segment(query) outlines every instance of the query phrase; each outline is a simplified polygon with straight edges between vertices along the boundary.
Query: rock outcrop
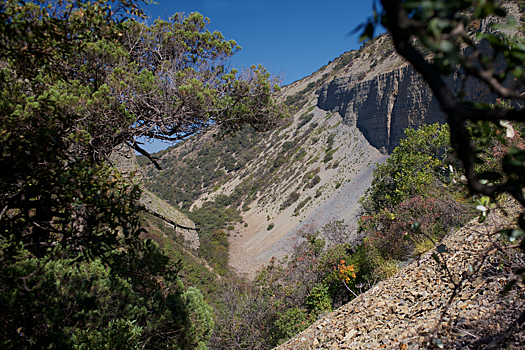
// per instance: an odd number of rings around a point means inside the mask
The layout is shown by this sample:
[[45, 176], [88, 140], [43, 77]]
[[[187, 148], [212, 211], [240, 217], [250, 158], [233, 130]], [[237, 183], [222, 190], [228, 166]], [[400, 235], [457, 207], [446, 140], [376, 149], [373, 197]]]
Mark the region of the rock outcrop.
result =
[[[195, 224], [185, 215], [165, 201], [161, 199], [146, 189], [142, 188], [143, 193], [140, 202], [146, 211], [155, 216], [163, 220], [168, 225], [174, 228], [179, 234], [183, 236], [185, 244], [190, 248], [194, 249], [198, 249], [200, 245], [199, 238], [196, 229]], [[122, 144], [113, 150], [109, 161], [116, 166], [122, 174], [129, 176], [134, 175], [133, 179], [139, 181], [143, 178], [134, 152], [129, 146]]]
[[[423, 80], [419, 74], [410, 66], [403, 66], [390, 72], [378, 75], [369, 80], [359, 81], [356, 75], [352, 75], [334, 79], [319, 89], [318, 107], [333, 112], [338, 112], [343, 118], [343, 122], [350, 126], [357, 126], [372, 146], [384, 154], [390, 154], [399, 143], [405, 136], [404, 131], [407, 128], [417, 128], [421, 126], [438, 122], [445, 123], [445, 116], [427, 84]], [[471, 101], [490, 100], [489, 92], [477, 89], [480, 84], [467, 84], [466, 98]], [[447, 84], [459, 88], [460, 82], [457, 76], [446, 77]]]
[[200, 245], [199, 239], [194, 222], [190, 220], [187, 216], [182, 213], [169, 204], [152, 193], [143, 189], [143, 193], [140, 201], [149, 213], [163, 220], [180, 234], [184, 237], [184, 241], [187, 246], [193, 249], [198, 249]]

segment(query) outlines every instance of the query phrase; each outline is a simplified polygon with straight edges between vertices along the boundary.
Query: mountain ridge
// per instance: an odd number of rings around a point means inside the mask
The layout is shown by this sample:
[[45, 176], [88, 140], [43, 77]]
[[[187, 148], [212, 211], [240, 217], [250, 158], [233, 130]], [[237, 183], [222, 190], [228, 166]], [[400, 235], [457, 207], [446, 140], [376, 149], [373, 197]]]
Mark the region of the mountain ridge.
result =
[[[346, 224], [355, 225], [359, 214], [358, 200], [370, 184], [375, 164], [383, 162], [404, 137], [404, 130], [436, 122], [444, 123], [445, 119], [437, 103], [424, 82], [402, 58], [396, 54], [388, 34], [384, 33], [363, 44], [361, 48], [343, 54], [307, 77], [282, 88], [282, 100], [294, 109], [293, 117], [277, 129], [263, 134], [256, 134], [245, 128], [231, 139], [215, 140], [210, 133], [195, 136], [156, 155], [165, 169], [159, 172], [151, 165], [144, 166], [147, 188], [171, 204], [192, 212], [207, 207], [216, 206], [238, 210], [243, 220], [225, 223], [223, 227], [230, 245], [230, 264], [240, 272], [254, 276], [255, 271], [269, 262], [273, 257], [280, 258], [287, 254], [294, 237], [307, 225], [323, 226], [332, 220], [345, 220]], [[467, 92], [473, 100], [487, 98], [488, 92], [474, 89]], [[457, 86], [459, 81], [458, 76], [449, 78], [448, 82]], [[511, 5], [511, 12], [517, 11], [517, 6]], [[360, 240], [355, 233], [353, 239]]]

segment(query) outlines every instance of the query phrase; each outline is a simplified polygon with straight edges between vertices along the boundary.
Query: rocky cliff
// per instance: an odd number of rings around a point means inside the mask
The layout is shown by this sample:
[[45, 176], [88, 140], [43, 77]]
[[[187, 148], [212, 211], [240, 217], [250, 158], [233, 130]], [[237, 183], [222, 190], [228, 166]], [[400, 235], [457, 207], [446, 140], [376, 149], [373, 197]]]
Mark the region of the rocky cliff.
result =
[[[195, 224], [185, 215], [165, 201], [155, 195], [143, 187], [143, 192], [140, 201], [146, 211], [155, 216], [161, 219], [183, 237], [185, 243], [189, 248], [198, 249], [200, 244], [199, 238], [196, 229]], [[133, 176], [133, 180], [142, 181], [142, 175], [135, 153], [129, 146], [122, 144], [114, 149], [109, 160], [126, 176]]]
[[[318, 107], [332, 112], [339, 112], [345, 124], [357, 127], [363, 134], [371, 145], [384, 154], [391, 153], [404, 137], [404, 129], [409, 128], [418, 128], [423, 125], [445, 122], [445, 115], [441, 110], [439, 104], [422, 78], [411, 66], [403, 66], [392, 71], [375, 76], [365, 81], [359, 81], [356, 74], [334, 79], [329, 83], [324, 84], [318, 91]], [[473, 101], [485, 101], [490, 100], [489, 92], [481, 90], [481, 84], [468, 84], [469, 90], [465, 91], [467, 99]], [[448, 84], [459, 89], [461, 81], [457, 76], [451, 76], [446, 79]]]
[[416, 128], [428, 124], [445, 121], [444, 115], [441, 111], [439, 105], [426, 85], [412, 67], [406, 66], [362, 82], [357, 81], [357, 77], [353, 75], [335, 79], [323, 86], [319, 91], [318, 107], [322, 109], [337, 112], [342, 116], [344, 123], [350, 126], [356, 126], [363, 134], [372, 146], [384, 154], [392, 152], [404, 135], [404, 130], [409, 127]]

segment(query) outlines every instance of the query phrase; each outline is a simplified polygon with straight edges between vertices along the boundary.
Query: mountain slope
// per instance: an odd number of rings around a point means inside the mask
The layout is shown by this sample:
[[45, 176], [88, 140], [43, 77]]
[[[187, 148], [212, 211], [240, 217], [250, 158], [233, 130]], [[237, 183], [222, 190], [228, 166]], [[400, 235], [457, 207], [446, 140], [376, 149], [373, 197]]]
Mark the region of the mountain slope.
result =
[[382, 35], [360, 49], [346, 53], [308, 77], [283, 88], [284, 99], [297, 110], [292, 119], [275, 131], [264, 134], [255, 134], [246, 128], [230, 139], [216, 140], [209, 134], [199, 135], [157, 154], [164, 169], [160, 172], [139, 157], [139, 162], [145, 165], [146, 187], [160, 197], [181, 208], [194, 210], [211, 205], [227, 206], [242, 210], [243, 222], [226, 224], [223, 229], [229, 228], [230, 265], [252, 276], [257, 269], [267, 264], [273, 257], [280, 258], [287, 254], [294, 237], [307, 225], [322, 226], [333, 220], [343, 220], [347, 223], [356, 223], [360, 208], [357, 202], [371, 182], [374, 165], [387, 157], [376, 148], [372, 147], [357, 123], [347, 123], [335, 107], [330, 111], [319, 99], [320, 95], [329, 100], [334, 94], [328, 87], [336, 85], [341, 90], [340, 82], [345, 82], [345, 88], [368, 84], [382, 74], [387, 74], [404, 67], [403, 60], [394, 54], [388, 35]]
[[[298, 108], [291, 121], [277, 130], [261, 135], [245, 129], [231, 139], [214, 141], [210, 134], [199, 135], [157, 154], [164, 169], [160, 172], [139, 157], [139, 162], [145, 165], [146, 187], [171, 204], [186, 209], [194, 210], [213, 203], [241, 209], [244, 222], [226, 226], [230, 229], [230, 264], [243, 272], [253, 273], [256, 269], [267, 264], [272, 257], [280, 258], [287, 253], [291, 239], [306, 225], [322, 226], [332, 220], [345, 219], [347, 223], [355, 222], [358, 211], [357, 201], [370, 184], [373, 166], [385, 158], [378, 150], [371, 146], [356, 126], [344, 125], [341, 115], [317, 108], [318, 88], [338, 75], [350, 74], [359, 75], [361, 80], [371, 79], [380, 72], [400, 66], [402, 61], [394, 55], [387, 36], [382, 36], [370, 45], [364, 45], [362, 49], [345, 54], [310, 76], [283, 89], [285, 100]], [[371, 70], [370, 66], [379, 58], [383, 59]], [[382, 56], [370, 56], [378, 50], [382, 52]]]
[[[359, 210], [358, 200], [370, 184], [374, 167], [398, 146], [406, 128], [416, 128], [429, 123], [444, 122], [444, 116], [425, 83], [394, 51], [390, 38], [386, 33], [364, 44], [360, 49], [345, 53], [309, 76], [283, 88], [283, 100], [295, 109], [293, 117], [278, 129], [264, 134], [256, 134], [245, 128], [232, 138], [214, 140], [211, 133], [196, 136], [157, 154], [164, 169], [159, 172], [139, 156], [139, 162], [145, 166], [146, 187], [169, 203], [185, 210], [195, 211], [201, 208], [229, 208], [241, 211], [242, 220], [224, 223], [222, 229], [227, 231], [230, 248], [230, 265], [252, 276], [256, 269], [268, 263], [272, 257], [280, 258], [288, 253], [292, 239], [307, 225], [322, 226], [331, 221], [344, 219], [347, 224], [355, 224]], [[466, 93], [470, 100], [490, 101], [490, 94], [473, 84]], [[461, 82], [459, 76], [450, 76], [448, 83], [458, 87]], [[511, 13], [518, 7], [511, 3]]]
[[[521, 262], [511, 256], [524, 255], [512, 250], [498, 250], [500, 242], [494, 241], [493, 234], [511, 224], [520, 211], [517, 205], [505, 207], [507, 213], [500, 211], [493, 213], [485, 223], [481, 224], [475, 220], [447, 236], [440, 242], [447, 249], [441, 256], [441, 263], [445, 262], [451, 274], [452, 280], [433, 258], [432, 254], [439, 254], [437, 249], [433, 249], [403, 268], [390, 279], [383, 281], [339, 309], [322, 317], [307, 329], [276, 349], [282, 350], [299, 349], [414, 349], [443, 348], [447, 349], [466, 348], [485, 348], [486, 344], [493, 342], [496, 348], [518, 348], [525, 343], [525, 330], [519, 329], [507, 334], [508, 338], [498, 346], [496, 340], [507, 330], [523, 311], [525, 300], [522, 294], [516, 289], [505, 295], [500, 294], [503, 288], [514, 277], [512, 273]], [[452, 281], [458, 284], [456, 291]]]

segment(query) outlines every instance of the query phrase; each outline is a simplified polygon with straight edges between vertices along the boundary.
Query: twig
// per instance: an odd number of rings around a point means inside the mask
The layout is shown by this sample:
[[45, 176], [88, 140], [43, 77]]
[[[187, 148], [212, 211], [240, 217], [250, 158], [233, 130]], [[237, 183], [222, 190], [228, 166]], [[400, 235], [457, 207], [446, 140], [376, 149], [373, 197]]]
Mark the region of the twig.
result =
[[355, 296], [356, 299], [358, 296], [353, 290], [348, 287], [344, 280], [342, 282], [347, 289]]
[[7, 211], [8, 205], [5, 205], [0, 214], [0, 220], [2, 219], [6, 211]]

